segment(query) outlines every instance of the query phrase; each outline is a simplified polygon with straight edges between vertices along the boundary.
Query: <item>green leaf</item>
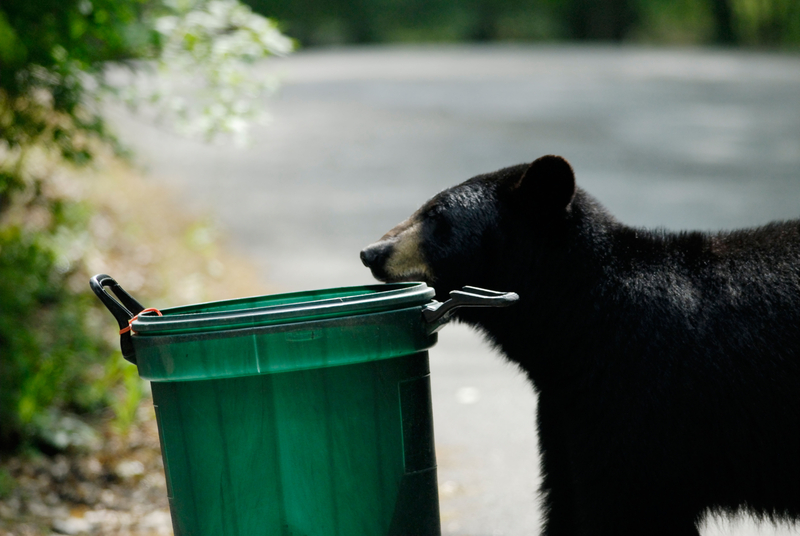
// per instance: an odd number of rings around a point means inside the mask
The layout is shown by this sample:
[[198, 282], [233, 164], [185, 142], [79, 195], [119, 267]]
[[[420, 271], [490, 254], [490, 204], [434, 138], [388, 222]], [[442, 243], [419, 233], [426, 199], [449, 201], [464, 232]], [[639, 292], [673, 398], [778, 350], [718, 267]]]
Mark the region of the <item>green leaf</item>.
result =
[[0, 65], [15, 65], [23, 63], [27, 56], [27, 50], [10, 24], [4, 11], [0, 10]]

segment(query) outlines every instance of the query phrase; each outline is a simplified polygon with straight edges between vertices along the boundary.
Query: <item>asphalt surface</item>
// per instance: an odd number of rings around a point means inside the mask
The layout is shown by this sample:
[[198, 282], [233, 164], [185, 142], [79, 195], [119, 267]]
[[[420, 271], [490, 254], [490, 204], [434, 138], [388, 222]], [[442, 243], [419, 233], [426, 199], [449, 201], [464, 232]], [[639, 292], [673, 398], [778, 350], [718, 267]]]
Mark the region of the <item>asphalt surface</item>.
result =
[[[800, 216], [800, 56], [684, 49], [532, 47], [479, 47], [341, 49], [303, 52], [267, 66], [283, 77], [283, 91], [268, 103], [273, 119], [270, 125], [255, 130], [253, 146], [243, 149], [184, 140], [118, 109], [113, 115], [124, 140], [134, 147], [153, 178], [178, 188], [189, 205], [210, 210], [228, 233], [233, 246], [252, 257], [263, 271], [265, 282], [284, 291], [370, 283], [370, 275], [360, 262], [357, 253], [439, 191], [469, 177], [551, 153], [567, 156], [575, 168], [579, 185], [595, 195], [626, 224], [677, 229], [717, 229], [750, 226]], [[431, 352], [433, 394], [443, 534], [467, 536], [513, 536], [538, 533], [539, 517], [536, 494], [539, 478], [534, 420], [535, 396], [520, 374], [464, 326], [448, 326]], [[703, 534], [800, 534], [800, 529], [761, 527], [746, 519], [735, 524], [712, 519]]]

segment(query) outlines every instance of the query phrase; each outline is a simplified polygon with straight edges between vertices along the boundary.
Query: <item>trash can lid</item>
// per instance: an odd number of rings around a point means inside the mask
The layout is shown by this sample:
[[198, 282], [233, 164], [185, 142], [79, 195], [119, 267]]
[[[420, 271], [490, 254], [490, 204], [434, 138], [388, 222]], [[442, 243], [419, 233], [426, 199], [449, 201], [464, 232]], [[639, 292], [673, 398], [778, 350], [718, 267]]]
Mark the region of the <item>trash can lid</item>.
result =
[[435, 291], [422, 282], [409, 282], [336, 288], [252, 297], [182, 306], [161, 310], [161, 316], [151, 313], [140, 314], [132, 323], [132, 327], [137, 336], [159, 335], [223, 330], [325, 319], [368, 313], [373, 313], [424, 305], [433, 299]]

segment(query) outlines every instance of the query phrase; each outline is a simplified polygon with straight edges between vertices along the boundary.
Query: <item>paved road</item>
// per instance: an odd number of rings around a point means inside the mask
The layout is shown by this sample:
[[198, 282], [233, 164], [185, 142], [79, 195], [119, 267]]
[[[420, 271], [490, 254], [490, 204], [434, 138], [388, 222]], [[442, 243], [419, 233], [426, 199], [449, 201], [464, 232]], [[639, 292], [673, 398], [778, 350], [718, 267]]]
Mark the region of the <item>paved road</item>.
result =
[[[284, 90], [270, 105], [274, 119], [270, 127], [257, 129], [254, 147], [244, 150], [204, 145], [179, 139], [119, 112], [115, 115], [125, 140], [135, 146], [154, 177], [184, 191], [188, 202], [211, 209], [230, 234], [233, 245], [255, 258], [269, 284], [288, 290], [368, 283], [371, 277], [358, 261], [358, 251], [402, 219], [433, 194], [470, 176], [552, 153], [565, 155], [575, 167], [579, 184], [597, 196], [623, 221], [636, 225], [712, 229], [760, 224], [774, 219], [800, 216], [800, 57], [719, 51], [554, 47], [374, 48], [304, 52], [270, 66], [284, 74]], [[442, 332], [439, 345], [431, 351], [436, 432], [444, 534], [474, 536], [536, 534], [539, 520], [535, 494], [538, 478], [533, 418], [535, 397], [520, 375], [465, 328], [453, 325]], [[703, 534], [777, 534], [747, 521], [733, 526], [711, 523]]]

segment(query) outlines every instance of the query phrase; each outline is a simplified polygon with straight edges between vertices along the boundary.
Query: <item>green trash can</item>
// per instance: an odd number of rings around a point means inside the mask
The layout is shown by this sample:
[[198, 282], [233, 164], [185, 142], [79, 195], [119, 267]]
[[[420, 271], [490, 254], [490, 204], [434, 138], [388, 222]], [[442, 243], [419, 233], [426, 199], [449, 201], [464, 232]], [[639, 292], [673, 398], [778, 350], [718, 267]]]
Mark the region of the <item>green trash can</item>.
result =
[[160, 311], [145, 309], [110, 277], [102, 273], [91, 279], [91, 287], [120, 323], [123, 356], [137, 365], [140, 376], [151, 381], [175, 536], [355, 536], [439, 536], [440, 530], [427, 349], [435, 344], [438, 330], [454, 308], [466, 305], [501, 306], [515, 302], [517, 296], [466, 287], [443, 304], [433, 300], [434, 290], [419, 282], [352, 287], [256, 297], [176, 307]]

